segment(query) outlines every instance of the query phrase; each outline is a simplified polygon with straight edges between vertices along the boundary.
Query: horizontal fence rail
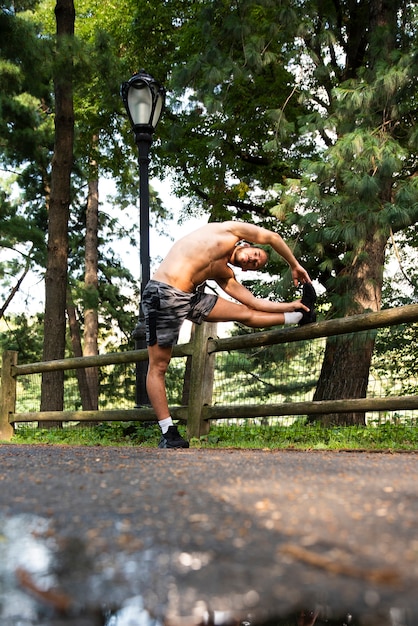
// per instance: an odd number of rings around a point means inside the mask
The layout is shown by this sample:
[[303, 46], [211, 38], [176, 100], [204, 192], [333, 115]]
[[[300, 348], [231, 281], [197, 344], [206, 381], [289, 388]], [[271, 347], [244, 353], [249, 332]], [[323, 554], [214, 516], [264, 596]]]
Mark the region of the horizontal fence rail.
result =
[[[54, 371], [73, 370], [92, 367], [97, 367], [109, 365], [135, 363], [148, 360], [148, 354], [146, 349], [130, 351], [119, 353], [110, 353], [103, 355], [79, 357], [20, 365], [12, 365], [11, 372], [13, 376], [19, 376]], [[192, 355], [192, 342], [174, 346], [173, 355], [175, 357], [189, 356]]]
[[[363, 332], [405, 323], [418, 322], [418, 305], [407, 305], [402, 307], [319, 322], [301, 327], [277, 329], [224, 338], [216, 338], [216, 324], [205, 324], [197, 327], [192, 341], [173, 347], [173, 357], [189, 357], [192, 362], [192, 387], [188, 404], [169, 407], [173, 417], [187, 421], [189, 437], [197, 437], [207, 431], [209, 420], [256, 417], [308, 415], [354, 411], [389, 411], [418, 408], [418, 395], [412, 395], [371, 398], [356, 398], [340, 400], [291, 402], [233, 406], [221, 404], [212, 405], [210, 382], [214, 379], [210, 369], [214, 354], [310, 340], [346, 334]], [[0, 439], [10, 439], [14, 431], [13, 424], [22, 422], [69, 421], [83, 422], [90, 421], [149, 421], [156, 418], [150, 406], [131, 409], [88, 411], [77, 410], [73, 411], [16, 412], [16, 382], [18, 377], [60, 370], [73, 370], [119, 364], [129, 364], [147, 360], [147, 350], [127, 352], [26, 364], [17, 364], [17, 353], [8, 352], [3, 355], [1, 384], [0, 425]]]
[[245, 349], [282, 343], [326, 337], [365, 331], [406, 323], [418, 322], [418, 305], [406, 305], [395, 309], [388, 309], [377, 312], [367, 313], [309, 324], [295, 328], [283, 328], [276, 330], [252, 333], [248, 335], [216, 339], [209, 340], [208, 352], [226, 351], [238, 349]]
[[418, 409], [418, 395], [411, 396], [395, 396], [383, 398], [364, 398], [322, 401], [290, 402], [280, 404], [258, 405], [240, 405], [236, 407], [224, 405], [206, 406], [202, 408], [203, 419], [225, 419], [258, 417], [308, 415], [312, 414], [345, 413], [349, 411], [361, 412], [376, 411], [391, 411], [403, 409]]

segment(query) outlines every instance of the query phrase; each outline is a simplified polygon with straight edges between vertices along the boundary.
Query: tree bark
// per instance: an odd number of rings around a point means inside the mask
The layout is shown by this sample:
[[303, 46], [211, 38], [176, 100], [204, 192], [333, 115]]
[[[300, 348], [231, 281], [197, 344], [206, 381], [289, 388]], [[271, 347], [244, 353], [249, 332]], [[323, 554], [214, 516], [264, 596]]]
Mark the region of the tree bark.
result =
[[[70, 290], [68, 288], [67, 297], [67, 312], [70, 331], [71, 341], [74, 357], [82, 357], [82, 345], [81, 341], [80, 328], [75, 307], [72, 299]], [[86, 372], [87, 372], [89, 368], [81, 368], [76, 370], [78, 385], [82, 408], [84, 410], [93, 410], [98, 408], [93, 406], [92, 405]]]
[[[390, 174], [386, 176], [380, 169], [370, 170], [370, 175], [377, 178], [379, 190], [375, 201], [370, 200], [370, 216], [360, 216], [360, 220], [368, 220], [366, 240], [353, 247], [351, 264], [347, 265], [341, 274], [341, 296], [349, 303], [342, 315], [350, 315], [370, 311], [380, 311], [381, 304], [385, 250], [390, 225], [384, 230], [379, 222], [379, 214], [386, 204], [392, 202], [392, 192], [393, 180]], [[369, 377], [369, 373], [375, 340], [375, 332], [352, 336], [348, 335], [328, 338], [320, 376], [314, 396], [315, 401], [366, 397]], [[397, 3], [392, 0], [372, 0], [368, 3], [354, 3], [348, 28], [349, 38], [347, 49], [347, 77], [357, 78], [359, 68], [366, 64], [371, 75], [384, 57], [388, 62], [396, 44], [395, 36], [396, 30]], [[365, 414], [360, 412], [339, 414], [329, 414], [312, 417], [327, 425], [332, 424], [365, 424]], [[385, 127], [387, 134], [390, 130], [388, 111], [376, 109], [376, 126]]]
[[[83, 356], [94, 356], [98, 354], [98, 211], [99, 203], [98, 180], [98, 169], [97, 162], [92, 161], [91, 166], [95, 175], [89, 182], [89, 189], [86, 216], [85, 265], [85, 290], [86, 294], [84, 316], [84, 341]], [[99, 383], [99, 368], [89, 368], [85, 371], [91, 405], [89, 409], [98, 409]], [[97, 144], [99, 138], [94, 136], [93, 145]]]
[[[337, 336], [328, 338], [318, 384], [313, 399], [315, 401], [366, 397], [369, 377], [370, 366], [373, 353], [376, 331], [371, 331], [357, 334]], [[347, 276], [343, 282], [352, 294], [351, 302], [346, 312], [349, 315], [380, 310], [383, 279], [383, 270], [386, 239], [376, 234], [367, 240], [363, 248], [357, 251], [356, 258], [352, 266], [346, 270]], [[334, 424], [347, 425], [365, 425], [365, 413], [350, 413], [328, 414], [312, 416], [310, 421], [317, 420], [326, 425]]]
[[[56, 75], [54, 83], [55, 93], [55, 141], [51, 177], [51, 191], [48, 222], [47, 264], [45, 279], [45, 312], [43, 360], [62, 359], [65, 353], [66, 303], [68, 247], [68, 221], [70, 201], [70, 180], [73, 163], [74, 119], [72, 85], [72, 53], [69, 44], [74, 34], [75, 13], [73, 0], [57, 0], [55, 10], [57, 33], [57, 56]], [[42, 375], [41, 410], [62, 411], [64, 406], [64, 372], [49, 372]], [[60, 425], [60, 422], [47, 422], [44, 426]]]

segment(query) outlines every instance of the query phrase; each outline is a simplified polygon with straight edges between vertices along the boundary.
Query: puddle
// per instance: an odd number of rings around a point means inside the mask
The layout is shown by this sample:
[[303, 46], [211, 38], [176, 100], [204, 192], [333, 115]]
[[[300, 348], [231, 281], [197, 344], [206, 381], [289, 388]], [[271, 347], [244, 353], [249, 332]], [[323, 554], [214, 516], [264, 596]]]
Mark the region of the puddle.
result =
[[[378, 626], [415, 626], [418, 619], [404, 608], [393, 607], [379, 611], [379, 595], [368, 597], [369, 609], [360, 614], [345, 608], [338, 611], [318, 601], [302, 608], [300, 600], [290, 611], [259, 611], [259, 595], [253, 589], [231, 600], [234, 610], [227, 610], [215, 597], [212, 602], [196, 600], [197, 590], [193, 589], [190, 614], [179, 617], [177, 610], [179, 597], [189, 593], [183, 576], [186, 570], [204, 569], [210, 563], [207, 553], [166, 555], [145, 549], [128, 554], [114, 547], [115, 553], [103, 552], [98, 559], [92, 559], [87, 546], [78, 538], [57, 538], [49, 520], [31, 515], [22, 515], [0, 519], [0, 626]], [[289, 606], [288, 597], [282, 606]], [[235, 609], [241, 602], [242, 610]]]

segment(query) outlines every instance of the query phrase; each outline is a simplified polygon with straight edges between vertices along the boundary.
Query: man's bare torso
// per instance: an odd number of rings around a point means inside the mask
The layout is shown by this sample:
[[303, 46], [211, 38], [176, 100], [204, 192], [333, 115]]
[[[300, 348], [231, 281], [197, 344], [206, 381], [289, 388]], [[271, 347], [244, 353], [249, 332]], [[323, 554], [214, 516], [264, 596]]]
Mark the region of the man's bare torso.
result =
[[192, 292], [200, 284], [209, 279], [220, 280], [233, 276], [233, 271], [228, 265], [239, 237], [230, 231], [221, 223], [210, 223], [177, 241], [170, 250], [152, 278], [186, 292]]

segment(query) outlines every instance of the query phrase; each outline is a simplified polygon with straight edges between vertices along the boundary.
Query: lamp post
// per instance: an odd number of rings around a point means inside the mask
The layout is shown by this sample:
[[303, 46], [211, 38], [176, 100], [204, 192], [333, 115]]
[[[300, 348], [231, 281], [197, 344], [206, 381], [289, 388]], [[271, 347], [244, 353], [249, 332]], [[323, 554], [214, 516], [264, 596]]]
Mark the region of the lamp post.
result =
[[[121, 96], [127, 112], [138, 150], [139, 178], [140, 179], [139, 190], [140, 207], [139, 212], [140, 243], [141, 295], [141, 302], [144, 289], [150, 278], [149, 223], [149, 153], [152, 142], [152, 136], [162, 113], [165, 100], [165, 89], [152, 76], [142, 70], [121, 85]], [[142, 361], [136, 364], [136, 407], [150, 404], [146, 388], [147, 361]], [[132, 334], [135, 341], [135, 350], [146, 348], [145, 327], [143, 312], [140, 305], [138, 323]]]

